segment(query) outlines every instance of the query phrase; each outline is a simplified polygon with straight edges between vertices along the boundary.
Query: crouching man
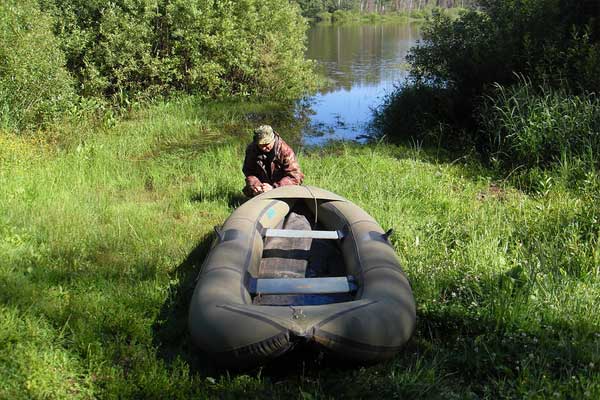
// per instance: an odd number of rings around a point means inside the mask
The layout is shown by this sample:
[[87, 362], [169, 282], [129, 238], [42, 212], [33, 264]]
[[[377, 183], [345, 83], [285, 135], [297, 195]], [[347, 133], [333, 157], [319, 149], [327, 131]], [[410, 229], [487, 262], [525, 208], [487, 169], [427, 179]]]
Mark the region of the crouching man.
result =
[[243, 190], [244, 194], [250, 198], [262, 193], [284, 185], [300, 185], [304, 179], [304, 175], [301, 171], [293, 150], [269, 125], [263, 125], [254, 130], [254, 135], [253, 142], [248, 145], [246, 149], [245, 158], [242, 170], [246, 178], [246, 185]]

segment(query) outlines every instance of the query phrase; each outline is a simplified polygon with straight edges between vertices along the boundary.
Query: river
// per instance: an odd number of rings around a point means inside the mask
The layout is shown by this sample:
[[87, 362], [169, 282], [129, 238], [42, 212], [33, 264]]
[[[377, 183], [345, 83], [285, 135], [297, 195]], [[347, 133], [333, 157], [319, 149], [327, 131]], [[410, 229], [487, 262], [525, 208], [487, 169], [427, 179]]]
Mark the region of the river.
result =
[[316, 61], [320, 69], [329, 81], [329, 85], [307, 101], [307, 120], [302, 137], [303, 144], [308, 146], [321, 145], [331, 140], [360, 140], [361, 136], [367, 133], [367, 126], [371, 118], [371, 109], [382, 103], [382, 98], [407, 76], [407, 67], [405, 59], [409, 49], [415, 45], [420, 36], [419, 25], [411, 24], [384, 23], [371, 25], [355, 24], [343, 25], [319, 24], [312, 26], [308, 32], [308, 48], [305, 57]]

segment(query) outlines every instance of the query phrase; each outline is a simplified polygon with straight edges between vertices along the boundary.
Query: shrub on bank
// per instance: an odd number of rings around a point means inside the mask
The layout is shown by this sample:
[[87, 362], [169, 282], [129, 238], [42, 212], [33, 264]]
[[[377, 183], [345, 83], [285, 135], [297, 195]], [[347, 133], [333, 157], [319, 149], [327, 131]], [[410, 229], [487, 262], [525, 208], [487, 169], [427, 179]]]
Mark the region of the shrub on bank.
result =
[[70, 108], [76, 99], [73, 79], [65, 68], [65, 59], [59, 48], [59, 44], [52, 32], [52, 18], [40, 12], [35, 0], [3, 0], [0, 5], [0, 129], [15, 130], [38, 127], [53, 121]]
[[[598, 126], [596, 112], [598, 105], [595, 95], [600, 89], [600, 28], [591, 16], [595, 14], [581, 7], [572, 7], [564, 0], [535, 0], [524, 2], [509, 0], [480, 0], [481, 9], [466, 11], [456, 20], [443, 13], [434, 13], [424, 31], [422, 44], [411, 50], [408, 60], [411, 65], [411, 83], [397, 89], [376, 112], [375, 126], [380, 133], [397, 141], [415, 138], [451, 147], [457, 143], [472, 142], [485, 156], [527, 165], [547, 166], [562, 156], [579, 157], [590, 152], [596, 155]], [[519, 79], [525, 76], [529, 83], [525, 85]], [[542, 93], [531, 88], [544, 86]], [[494, 85], [505, 89], [494, 91]]]
[[375, 22], [380, 21], [385, 18], [383, 16], [383, 15], [376, 13], [372, 12], [364, 15], [363, 18], [372, 23]]
[[[243, 1], [124, 0], [26, 0], [22, 1], [8, 0], [0, 3], [0, 127], [13, 129], [38, 128], [66, 113], [78, 116], [88, 112], [86, 104], [129, 106], [134, 102], [179, 93], [191, 94], [202, 98], [255, 97], [282, 100], [294, 99], [317, 87], [312, 62], [304, 59], [306, 22], [299, 14], [299, 8], [285, 0]], [[77, 103], [77, 95], [86, 100]]]
[[119, 103], [133, 97], [151, 97], [178, 91], [210, 97], [233, 96], [261, 96], [282, 99], [294, 98], [311, 88], [312, 76], [311, 63], [304, 60], [304, 33], [307, 26], [297, 7], [285, 0], [243, 1], [229, 1], [103, 0], [92, 2], [81, 0], [40, 0], [44, 10], [55, 17], [54, 31], [59, 38], [68, 62], [68, 67], [78, 80], [83, 96], [107, 96]]
[[415, 19], [426, 19], [429, 15], [430, 17], [431, 13], [430, 10], [424, 8], [422, 9], [417, 9], [409, 11], [410, 18], [411, 17]]
[[328, 22], [326, 23], [332, 22], [332, 14], [326, 11], [322, 11], [324, 12], [317, 13], [315, 17], [317, 21], [322, 22]]
[[408, 57], [413, 78], [423, 83], [451, 87], [461, 96], [475, 100], [495, 83], [505, 85], [517, 82], [515, 73], [526, 75], [535, 82], [547, 82], [554, 85], [561, 85], [566, 81], [573, 88], [580, 87], [590, 91], [600, 90], [597, 77], [600, 73], [600, 49], [594, 42], [594, 36], [585, 23], [574, 24], [583, 13], [577, 14], [559, 0], [535, 0], [524, 3], [510, 0], [481, 0], [482, 10], [471, 10], [464, 12], [457, 20], [444, 13], [434, 13], [430, 23], [423, 29], [423, 43], [412, 49]]
[[343, 23], [361, 19], [360, 18], [360, 14], [349, 11], [338, 9], [339, 10], [335, 10], [332, 14], [332, 22], [337, 23]]

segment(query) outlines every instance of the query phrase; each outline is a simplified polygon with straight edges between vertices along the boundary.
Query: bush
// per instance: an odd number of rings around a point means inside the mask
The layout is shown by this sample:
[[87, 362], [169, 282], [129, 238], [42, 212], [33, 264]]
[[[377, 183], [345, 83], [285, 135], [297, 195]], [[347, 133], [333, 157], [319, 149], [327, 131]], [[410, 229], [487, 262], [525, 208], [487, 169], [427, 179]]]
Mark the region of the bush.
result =
[[324, 12], [317, 13], [315, 17], [317, 21], [324, 22], [328, 22], [326, 23], [332, 22], [332, 14], [328, 12], [324, 11]]
[[432, 14], [425, 9], [417, 9], [415, 10], [410, 11], [410, 17], [414, 18], [415, 19], [425, 19]]
[[381, 15], [377, 13], [368, 13], [363, 16], [367, 21], [373, 23], [379, 21], [383, 19], [382, 15]]
[[150, 97], [180, 91], [208, 97], [239, 96], [262, 96], [283, 99], [299, 96], [312, 86], [312, 64], [304, 59], [304, 34], [307, 26], [297, 7], [284, 0], [196, 1], [178, 0], [40, 0], [45, 10], [55, 16], [55, 31], [61, 40], [61, 46], [67, 57], [69, 68], [77, 78], [84, 96], [103, 96], [111, 98], [117, 103], [127, 102], [130, 97]]
[[[494, 85], [510, 88], [519, 81], [518, 76], [523, 76], [530, 80], [532, 87], [544, 86], [546, 91], [541, 95], [530, 90], [524, 92], [522, 84], [509, 93], [523, 102], [523, 121], [537, 117], [537, 113], [563, 111], [576, 118], [577, 112], [572, 104], [577, 104], [589, 111], [595, 107], [591, 93], [600, 91], [600, 40], [594, 20], [586, 19], [586, 11], [563, 0], [480, 0], [480, 10], [465, 11], [457, 20], [441, 12], [435, 12], [424, 29], [422, 43], [409, 52], [411, 84], [398, 89], [376, 113], [376, 126], [381, 134], [406, 139], [408, 135], [420, 139], [430, 139], [433, 131], [437, 143], [452, 144], [469, 141], [487, 156], [489, 151], [507, 153], [507, 158], [532, 165], [549, 163], [556, 159], [558, 146], [568, 146], [562, 150], [570, 154], [581, 154], [587, 132], [566, 141], [555, 129], [566, 129], [565, 134], [575, 134], [575, 126], [557, 126], [534, 134], [540, 137], [513, 136], [517, 131], [499, 133], [493, 129], [505, 129], [496, 115], [480, 115], [497, 106], [499, 110], [509, 106], [505, 97], [494, 99], [507, 93], [494, 91]], [[497, 143], [491, 143], [486, 129], [494, 130], [493, 136], [503, 138]], [[537, 148], [537, 139], [550, 141], [542, 148]], [[490, 98], [493, 106], [481, 106], [484, 98]], [[594, 124], [591, 119], [586, 129], [591, 129]], [[546, 94], [552, 101], [544, 104]], [[426, 96], [435, 96], [430, 101]]]
[[460, 19], [453, 21], [444, 13], [435, 14], [423, 30], [423, 45], [411, 49], [408, 60], [411, 65], [411, 74], [417, 81], [436, 86], [450, 86], [464, 96], [470, 96], [480, 93], [484, 85], [496, 81], [506, 81], [504, 74], [512, 77], [510, 58], [505, 56], [506, 51], [504, 41], [499, 41], [494, 33], [489, 16], [471, 10]]
[[355, 19], [356, 19], [356, 15], [348, 11], [337, 9], [339, 10], [335, 10], [332, 14], [332, 22], [337, 23], [342, 23], [351, 21]]
[[562, 89], [552, 89], [544, 86], [536, 90], [529, 81], [523, 80], [519, 84], [506, 88], [498, 84], [495, 92], [481, 108], [479, 112], [482, 134], [488, 135], [492, 157], [505, 165], [524, 165], [528, 167], [545, 167], [565, 159], [577, 159], [586, 161], [588, 166], [600, 167], [600, 101], [595, 95], [573, 95]]
[[52, 19], [41, 13], [35, 0], [3, 0], [0, 5], [0, 127], [4, 129], [16, 130], [40, 127], [55, 120], [68, 110], [76, 99], [73, 87], [74, 82], [64, 67], [66, 61], [52, 32]]
[[485, 92], [493, 83], [510, 84], [515, 82], [515, 73], [525, 75], [538, 82], [554, 80], [553, 84], [559, 85], [566, 80], [593, 91], [600, 90], [597, 84], [599, 49], [591, 43], [592, 37], [583, 25], [574, 28], [573, 23], [576, 19], [567, 4], [557, 0], [534, 0], [525, 2], [514, 0], [481, 0], [482, 11], [470, 10], [454, 20], [445, 13], [435, 13], [423, 32], [424, 39], [423, 44], [413, 49], [408, 58], [412, 68], [412, 75], [418, 80], [428, 83], [450, 85], [462, 96], [475, 97]]

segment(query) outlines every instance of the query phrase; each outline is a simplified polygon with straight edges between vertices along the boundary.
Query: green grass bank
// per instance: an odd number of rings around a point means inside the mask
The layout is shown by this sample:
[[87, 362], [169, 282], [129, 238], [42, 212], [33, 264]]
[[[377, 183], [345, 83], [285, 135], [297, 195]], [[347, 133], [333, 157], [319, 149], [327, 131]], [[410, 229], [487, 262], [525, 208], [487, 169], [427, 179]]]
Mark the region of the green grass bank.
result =
[[362, 13], [357, 11], [347, 10], [337, 10], [333, 12], [324, 11], [317, 14], [308, 20], [312, 22], [340, 24], [359, 23], [380, 23], [384, 22], [395, 23], [401, 23], [424, 22], [435, 14], [443, 14], [455, 19], [468, 9], [459, 7], [451, 8], [427, 7], [419, 10], [396, 11], [383, 13]]
[[348, 198], [374, 216], [384, 228], [396, 228], [391, 240], [412, 284], [418, 308], [418, 328], [405, 350], [391, 361], [373, 366], [341, 366], [312, 354], [292, 356], [258, 370], [240, 373], [215, 370], [205, 356], [191, 349], [186, 323], [188, 303], [193, 284], [212, 237], [212, 227], [222, 222], [241, 201], [243, 143], [249, 138], [248, 129], [263, 122], [277, 125], [282, 116], [270, 105], [201, 103], [189, 99], [156, 105], [110, 127], [68, 127], [46, 140], [0, 134], [0, 398], [14, 399], [73, 398], [371, 398], [600, 398], [600, 254], [599, 231], [600, 178], [591, 172], [574, 187], [560, 173], [542, 174], [535, 189], [515, 178], [501, 179], [468, 157], [441, 157], [419, 148], [377, 144], [361, 146], [339, 144], [323, 149], [297, 149], [307, 184], [323, 187]]

